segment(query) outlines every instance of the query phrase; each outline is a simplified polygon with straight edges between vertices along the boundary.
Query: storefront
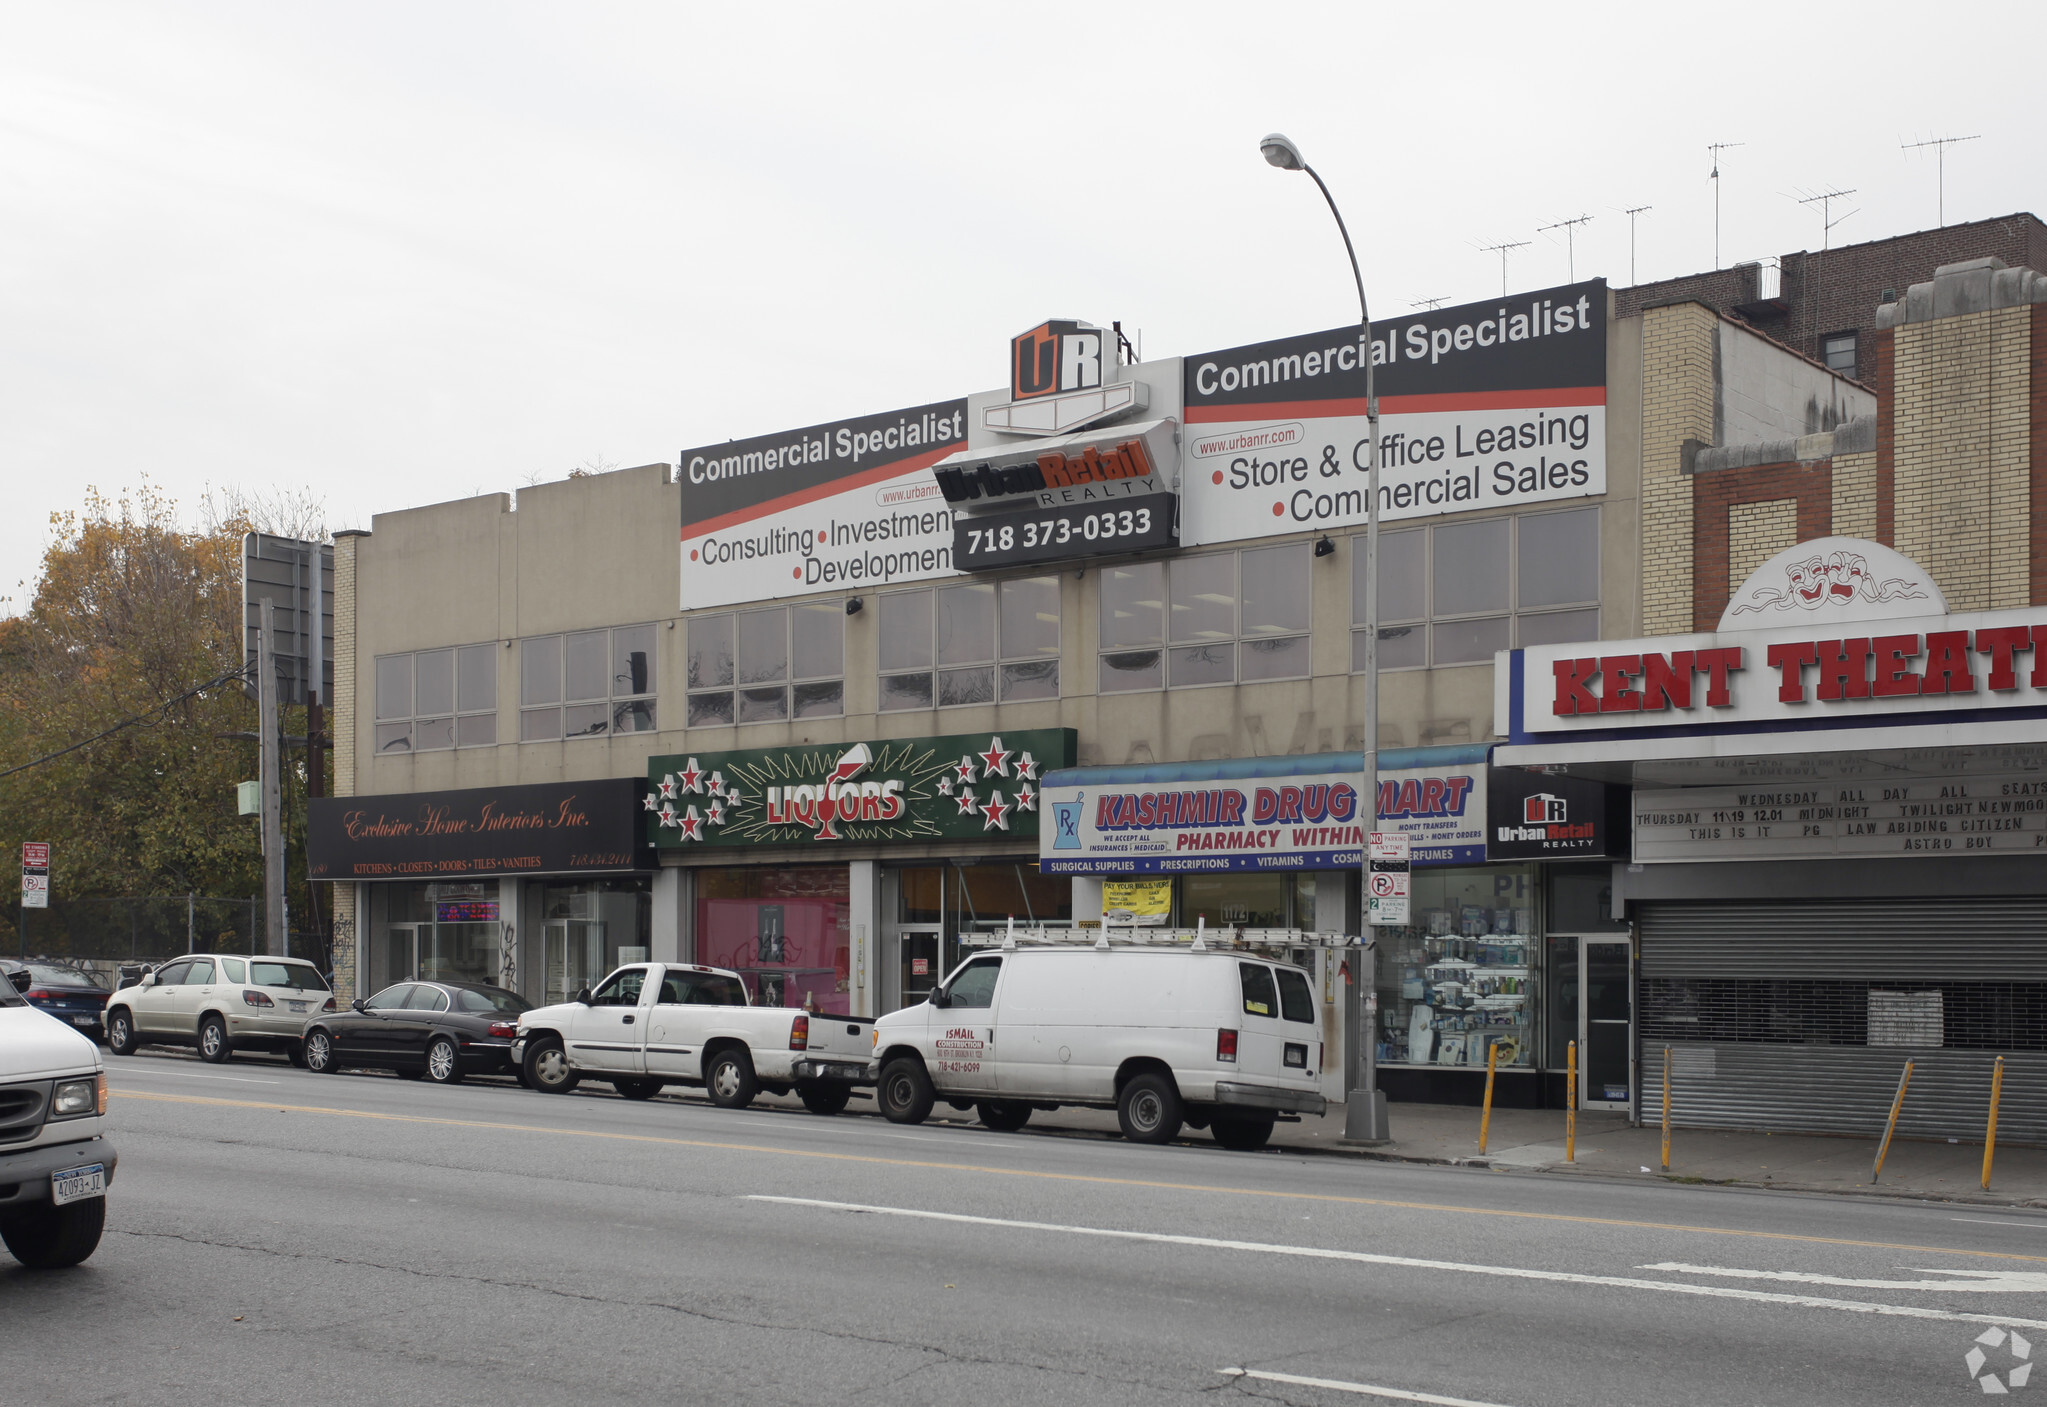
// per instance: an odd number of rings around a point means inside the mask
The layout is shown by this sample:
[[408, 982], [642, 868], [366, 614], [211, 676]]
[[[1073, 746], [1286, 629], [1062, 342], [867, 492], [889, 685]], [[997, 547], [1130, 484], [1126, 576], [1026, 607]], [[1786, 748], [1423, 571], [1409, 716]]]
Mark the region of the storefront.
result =
[[1045, 770], [1070, 764], [1075, 744], [1072, 730], [1035, 730], [660, 757], [651, 760], [644, 827], [664, 866], [680, 869], [688, 887], [686, 949], [699, 962], [737, 970], [759, 1002], [870, 1016], [921, 1000], [959, 959], [961, 937], [1016, 923], [1052, 927], [1072, 923], [1071, 886], [1036, 872], [1039, 794]]
[[513, 988], [535, 1001], [559, 1000], [600, 979], [619, 962], [649, 955], [653, 853], [639, 836], [643, 782], [631, 778], [400, 795], [318, 798], [310, 804], [307, 865], [313, 880], [354, 881], [361, 949], [356, 971], [362, 995], [414, 978], [492, 983]]
[[1659, 1118], [1667, 1051], [1674, 1121], [1688, 1125], [1871, 1134], [1881, 1129], [1907, 1060], [1915, 1066], [1900, 1128], [1913, 1137], [1981, 1138], [1993, 1060], [2007, 1058], [2000, 1139], [2047, 1140], [2047, 952], [2047, 677], [2038, 660], [2047, 612], [2037, 608], [1950, 614], [1938, 586], [1914, 563], [1877, 543], [1836, 537], [1804, 543], [1763, 564], [1734, 595], [1715, 633], [1516, 651], [1500, 681], [1513, 738], [1496, 760], [1588, 777], [1632, 783], [1632, 863], [1616, 867], [1611, 917], [1634, 925], [1638, 1030], [1634, 1107], [1644, 1120]]

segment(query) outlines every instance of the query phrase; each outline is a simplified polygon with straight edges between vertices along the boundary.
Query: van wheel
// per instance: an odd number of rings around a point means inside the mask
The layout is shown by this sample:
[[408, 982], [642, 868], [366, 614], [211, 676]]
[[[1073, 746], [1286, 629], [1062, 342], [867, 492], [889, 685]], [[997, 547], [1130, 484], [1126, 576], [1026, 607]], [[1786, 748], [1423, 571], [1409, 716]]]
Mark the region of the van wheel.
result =
[[712, 1102], [723, 1108], [742, 1109], [750, 1105], [760, 1090], [748, 1052], [742, 1049], [729, 1047], [715, 1056], [706, 1072], [707, 1091]]
[[796, 1092], [807, 1110], [815, 1115], [828, 1116], [840, 1114], [846, 1107], [852, 1094], [852, 1087], [841, 1083], [818, 1081], [806, 1081], [796, 1086]]
[[1213, 1120], [1212, 1135], [1218, 1145], [1234, 1151], [1254, 1151], [1267, 1146], [1275, 1126], [1273, 1117], [1244, 1116], [1240, 1117], [1218, 1117]]
[[976, 1106], [979, 1121], [989, 1129], [1001, 1132], [1012, 1132], [1021, 1129], [1028, 1121], [1032, 1112], [1031, 1106], [1025, 1103], [1008, 1101], [983, 1101]]
[[528, 1087], [540, 1092], [565, 1094], [573, 1090], [580, 1081], [580, 1074], [570, 1066], [559, 1040], [550, 1039], [529, 1046], [524, 1065], [525, 1081]]
[[202, 1060], [212, 1063], [224, 1063], [230, 1058], [231, 1048], [224, 1022], [217, 1016], [207, 1016], [200, 1024], [197, 1040], [199, 1054]]
[[38, 1270], [59, 1269], [77, 1265], [91, 1255], [99, 1243], [104, 1227], [106, 1198], [96, 1197], [59, 1207], [39, 1202], [29, 1214], [0, 1220], [0, 1237], [11, 1254], [25, 1267]]
[[124, 1006], [115, 1010], [107, 1019], [108, 1047], [111, 1053], [120, 1056], [134, 1055], [137, 1045], [131, 1014]]
[[877, 1096], [883, 1114], [889, 1121], [904, 1124], [920, 1124], [929, 1116], [935, 1099], [935, 1092], [927, 1072], [919, 1060], [903, 1057], [891, 1062], [881, 1073]]
[[659, 1093], [662, 1087], [662, 1082], [656, 1079], [622, 1079], [612, 1080], [613, 1088], [622, 1098], [638, 1101], [649, 1100]]
[[1178, 1135], [1183, 1123], [1182, 1103], [1173, 1083], [1167, 1078], [1157, 1074], [1148, 1073], [1135, 1076], [1124, 1086], [1118, 1099], [1117, 1112], [1122, 1133], [1129, 1141], [1158, 1144], [1168, 1143]]

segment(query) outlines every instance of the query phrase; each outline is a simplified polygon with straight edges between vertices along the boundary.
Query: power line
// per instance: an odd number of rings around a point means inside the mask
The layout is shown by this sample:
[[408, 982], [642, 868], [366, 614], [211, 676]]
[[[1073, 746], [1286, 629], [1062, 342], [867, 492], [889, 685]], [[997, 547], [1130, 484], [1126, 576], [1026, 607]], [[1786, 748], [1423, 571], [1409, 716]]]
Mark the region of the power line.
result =
[[1714, 183], [1714, 266], [1716, 270], [1721, 266], [1721, 250], [1720, 165], [1719, 160], [1721, 151], [1746, 145], [1739, 142], [1715, 142], [1707, 145], [1712, 161], [1712, 167], [1709, 177]]
[[246, 665], [191, 688], [105, 730], [50, 754], [0, 771], [1, 779], [49, 762], [102, 740], [130, 727], [139, 725], [155, 716], [164, 714], [172, 705], [246, 675], [250, 667]]
[[1928, 147], [1935, 147], [1937, 159], [1937, 216], [1939, 225], [1944, 227], [1944, 161], [1945, 151], [1948, 146], [1979, 139], [1981, 134], [1940, 137], [1914, 143], [1901, 143], [1901, 150], [1907, 151]]
[[1539, 228], [1537, 232], [1542, 233], [1559, 228], [1565, 229], [1567, 233], [1567, 266], [1569, 273], [1568, 282], [1575, 282], [1575, 259], [1574, 244], [1575, 228], [1590, 221], [1592, 217], [1588, 214], [1582, 214], [1578, 217], [1573, 217]]
[[1516, 242], [1505, 242], [1487, 246], [1477, 246], [1483, 252], [1498, 252], [1501, 258], [1502, 280], [1502, 297], [1506, 297], [1508, 284], [1507, 269], [1508, 253], [1512, 250], [1527, 246], [1531, 241], [1520, 241]]

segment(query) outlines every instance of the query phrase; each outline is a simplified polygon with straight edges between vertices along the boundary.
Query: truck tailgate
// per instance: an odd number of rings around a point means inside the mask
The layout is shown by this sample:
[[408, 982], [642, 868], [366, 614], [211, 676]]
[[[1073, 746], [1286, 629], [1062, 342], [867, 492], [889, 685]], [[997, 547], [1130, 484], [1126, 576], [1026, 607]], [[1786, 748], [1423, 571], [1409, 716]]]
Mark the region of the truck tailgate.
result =
[[807, 1053], [866, 1061], [871, 1055], [873, 1018], [855, 1017], [821, 1013], [810, 1016]]

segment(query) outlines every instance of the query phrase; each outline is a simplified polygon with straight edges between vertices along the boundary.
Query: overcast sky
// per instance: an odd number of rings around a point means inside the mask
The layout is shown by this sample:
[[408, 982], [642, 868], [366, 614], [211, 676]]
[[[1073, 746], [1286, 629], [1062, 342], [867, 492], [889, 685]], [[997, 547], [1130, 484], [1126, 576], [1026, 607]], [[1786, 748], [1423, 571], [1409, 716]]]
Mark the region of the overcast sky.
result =
[[1723, 156], [1722, 262], [1820, 246], [1820, 217], [1795, 195], [1851, 187], [1836, 245], [1935, 225], [1933, 156], [1900, 152], [1900, 139], [1982, 133], [1948, 155], [1949, 222], [2039, 208], [2045, 148], [2030, 84], [1999, 74], [2030, 42], [2038, 12], [2017, 4], [1972, 5], [1964, 36], [1923, 4], [1515, 5], [1050, 4], [1008, 6], [385, 3], [70, 3], [0, 10], [0, 595], [34, 578], [51, 512], [149, 477], [189, 507], [212, 486], [312, 488], [335, 526], [366, 526], [373, 513], [560, 477], [579, 465], [672, 461], [680, 447], [935, 400], [1000, 384], [1009, 336], [1054, 315], [1138, 329], [1152, 359], [1353, 321], [1349, 268], [1312, 182], [1265, 166], [1256, 139], [1276, 127], [1297, 139], [1344, 206], [1377, 313], [1497, 295], [1500, 259], [1476, 246], [1526, 238], [1508, 270], [1516, 289], [1566, 281], [1567, 245], [1538, 227], [1581, 214], [1575, 272], [1629, 282], [1628, 206], [1652, 205], [1638, 226], [1642, 280], [1713, 266], [1709, 141], [1745, 142]]

